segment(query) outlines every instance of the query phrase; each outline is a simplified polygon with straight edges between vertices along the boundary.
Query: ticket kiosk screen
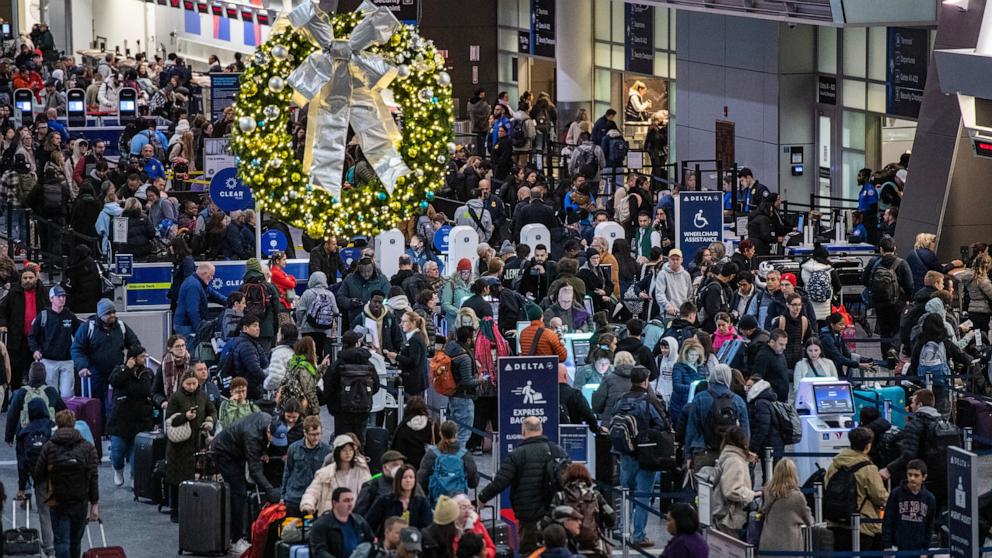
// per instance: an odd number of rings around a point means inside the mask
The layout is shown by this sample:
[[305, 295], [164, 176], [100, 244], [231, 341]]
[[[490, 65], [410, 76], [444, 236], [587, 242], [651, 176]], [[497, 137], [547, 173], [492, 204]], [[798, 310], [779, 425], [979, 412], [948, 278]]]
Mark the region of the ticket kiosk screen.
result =
[[848, 384], [820, 384], [812, 386], [817, 415], [849, 415], [854, 413], [854, 405], [850, 385]]

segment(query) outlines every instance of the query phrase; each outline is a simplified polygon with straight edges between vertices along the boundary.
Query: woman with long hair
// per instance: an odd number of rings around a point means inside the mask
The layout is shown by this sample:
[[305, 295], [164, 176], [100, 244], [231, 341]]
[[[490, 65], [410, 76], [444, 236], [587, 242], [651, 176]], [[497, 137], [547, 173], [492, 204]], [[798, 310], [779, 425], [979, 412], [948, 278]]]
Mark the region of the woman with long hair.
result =
[[938, 411], [945, 414], [950, 412], [949, 385], [952, 380], [952, 371], [950, 365], [951, 360], [965, 366], [970, 365], [970, 358], [950, 340], [943, 316], [938, 313], [928, 313], [923, 320], [921, 330], [915, 341], [910, 366], [911, 374], [923, 379], [929, 375], [932, 379], [932, 389], [936, 402], [935, 406]]
[[318, 379], [322, 377], [330, 362], [330, 355], [326, 355], [321, 363], [317, 365], [316, 346], [312, 337], [302, 337], [295, 344], [293, 348], [294, 354], [289, 360], [285, 375], [277, 391], [276, 400], [279, 401], [284, 398], [291, 398], [300, 401], [306, 415], [314, 415], [319, 416], [320, 408], [319, 391], [317, 385]]
[[586, 109], [581, 107], [577, 112], [574, 119], [570, 124], [567, 131], [565, 139], [565, 145], [573, 147], [579, 145], [580, 141], [580, 134], [589, 126], [583, 126], [583, 123], [590, 123], [590, 118]]
[[636, 260], [632, 257], [630, 243], [625, 239], [614, 239], [613, 245], [610, 251], [617, 260], [619, 264], [620, 292], [625, 294], [628, 288], [638, 279], [640, 268]]
[[[440, 427], [441, 438], [437, 445], [428, 447], [417, 473], [417, 480], [420, 486], [426, 490], [431, 504], [435, 504], [441, 495], [452, 497], [461, 493], [466, 493], [469, 489], [478, 487], [479, 477], [474, 457], [458, 441], [459, 426], [454, 422], [449, 420], [442, 423]], [[433, 475], [436, 467], [441, 467], [442, 459], [444, 462], [443, 471], [450, 472], [460, 466], [466, 482], [464, 486], [452, 487], [443, 486], [440, 478]], [[455, 465], [459, 460], [461, 465]]]
[[385, 519], [394, 516], [409, 516], [408, 522], [411, 527], [423, 529], [430, 525], [432, 518], [431, 508], [426, 497], [417, 493], [417, 477], [415, 469], [410, 464], [404, 464], [394, 473], [392, 493], [379, 496], [373, 504], [365, 518], [373, 531], [381, 538], [383, 535]]
[[404, 341], [399, 352], [387, 352], [387, 356], [396, 361], [399, 366], [405, 394], [409, 396], [422, 395], [427, 388], [428, 360], [428, 337], [425, 319], [413, 310], [407, 310], [403, 315], [400, 321], [400, 326], [404, 336]]
[[989, 277], [989, 271], [992, 266], [992, 258], [986, 253], [982, 252], [975, 257], [971, 267], [970, 278], [965, 277], [967, 272], [960, 273], [957, 277], [966, 283], [966, 287], [970, 302], [967, 308], [969, 318], [973, 324], [974, 329], [978, 331], [985, 331], [989, 330], [990, 317], [992, 313], [992, 281]]
[[763, 493], [764, 503], [762, 507], [763, 527], [758, 547], [762, 551], [795, 551], [803, 548], [802, 525], [814, 525], [814, 521], [800, 488], [796, 464], [790, 458], [783, 458], [774, 467], [771, 479], [764, 487]]
[[692, 383], [698, 381], [705, 380], [707, 376], [704, 348], [696, 338], [690, 336], [679, 349], [679, 361], [674, 364], [672, 372], [672, 394], [669, 403], [669, 413], [674, 424], [679, 424], [682, 409], [687, 404]]
[[284, 251], [275, 251], [270, 255], [269, 266], [272, 275], [271, 282], [276, 288], [279, 293], [279, 300], [282, 306], [280, 310], [280, 322], [292, 322], [291, 312], [293, 305], [293, 301], [297, 298], [296, 293], [297, 279], [285, 270], [287, 262], [287, 257]]
[[752, 488], [752, 481], [749, 470], [749, 464], [752, 460], [752, 455], [749, 451], [749, 436], [743, 427], [736, 426], [728, 430], [724, 438], [717, 466], [720, 472], [717, 489], [722, 495], [723, 505], [714, 510], [713, 520], [717, 529], [731, 536], [739, 537], [741, 529], [747, 524], [747, 512], [745, 508], [754, 501], [756, 494]]
[[796, 365], [794, 373], [794, 389], [798, 388], [800, 381], [804, 378], [815, 377], [834, 378], [838, 378], [838, 372], [833, 361], [823, 356], [822, 342], [816, 337], [811, 337], [806, 343], [803, 357]]
[[626, 104], [624, 117], [626, 121], [642, 122], [647, 121], [649, 114], [648, 112], [652, 105], [652, 101], [643, 99], [647, 89], [646, 83], [636, 79], [628, 91], [628, 99]]
[[185, 335], [173, 334], [167, 340], [167, 350], [161, 361], [160, 369], [155, 375], [152, 390], [152, 400], [158, 406], [164, 407], [168, 402], [171, 395], [178, 387], [180, 380], [188, 369], [192, 368]]
[[178, 523], [179, 511], [179, 486], [182, 482], [195, 479], [195, 454], [200, 451], [206, 449], [206, 439], [200, 431], [212, 432], [216, 421], [216, 410], [205, 390], [201, 389], [199, 380], [191, 368], [187, 368], [182, 374], [177, 389], [170, 394], [165, 410], [166, 430], [188, 426], [191, 433], [181, 442], [175, 435], [166, 443], [166, 463], [165, 482], [169, 488], [171, 507], [171, 520]]
[[317, 470], [311, 483], [304, 493], [300, 503], [300, 510], [304, 513], [318, 516], [332, 509], [332, 494], [337, 487], [345, 487], [351, 490], [354, 494], [358, 494], [363, 484], [371, 479], [370, 471], [365, 459], [358, 453], [354, 439], [347, 435], [341, 435], [334, 438], [333, 443], [333, 451], [325, 458], [323, 467]]

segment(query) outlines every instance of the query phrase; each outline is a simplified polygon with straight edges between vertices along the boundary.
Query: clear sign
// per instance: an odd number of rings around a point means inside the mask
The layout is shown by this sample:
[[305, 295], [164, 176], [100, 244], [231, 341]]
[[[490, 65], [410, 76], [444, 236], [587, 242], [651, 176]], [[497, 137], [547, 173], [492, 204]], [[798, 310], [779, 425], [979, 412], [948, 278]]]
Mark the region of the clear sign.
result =
[[222, 210], [227, 213], [253, 208], [255, 204], [250, 190], [237, 175], [236, 167], [227, 167], [216, 172], [210, 181], [210, 196], [212, 201]]
[[676, 247], [682, 251], [685, 263], [693, 260], [696, 252], [714, 242], [722, 243], [724, 230], [723, 223], [723, 191], [699, 191], [697, 192], [681, 192], [675, 196], [676, 232]]
[[133, 273], [134, 257], [130, 254], [115, 254], [115, 274], [122, 277], [131, 277]]
[[450, 232], [452, 228], [450, 225], [444, 224], [436, 232], [434, 236], [433, 243], [435, 249], [442, 253], [447, 253], [449, 248], [450, 238]]
[[[537, 417], [543, 423], [543, 434], [552, 442], [557, 443], [559, 422], [557, 356], [519, 356], [497, 358], [498, 411], [499, 421], [499, 452], [501, 463], [523, 441], [522, 426], [527, 417]], [[510, 509], [509, 493], [502, 496], [502, 509]]]
[[970, 558], [978, 555], [979, 545], [979, 512], [978, 501], [979, 491], [977, 469], [978, 455], [956, 447], [950, 447], [948, 451], [947, 464], [947, 487], [949, 515], [949, 548], [951, 558]]

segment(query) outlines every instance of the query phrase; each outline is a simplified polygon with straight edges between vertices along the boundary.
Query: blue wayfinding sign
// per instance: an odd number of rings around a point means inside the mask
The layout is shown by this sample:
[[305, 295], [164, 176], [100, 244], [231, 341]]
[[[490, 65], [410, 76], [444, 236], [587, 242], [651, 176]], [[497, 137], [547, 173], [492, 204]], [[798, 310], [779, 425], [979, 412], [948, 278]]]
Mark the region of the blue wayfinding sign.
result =
[[452, 228], [450, 225], [444, 224], [436, 232], [433, 239], [434, 248], [441, 253], [448, 253], [450, 232]]
[[222, 210], [227, 213], [253, 208], [255, 204], [251, 191], [237, 175], [236, 168], [229, 167], [217, 171], [211, 179], [209, 192], [212, 201]]
[[129, 277], [133, 274], [134, 256], [130, 254], [115, 254], [115, 274], [116, 274], [122, 277]]
[[284, 251], [289, 247], [289, 242], [284, 233], [278, 229], [266, 229], [261, 236], [261, 242], [262, 252], [265, 256], [269, 256], [276, 251]]
[[723, 193], [719, 191], [700, 191], [696, 192], [681, 192], [675, 196], [676, 232], [676, 247], [682, 251], [684, 262], [690, 262], [694, 257], [696, 252], [714, 242], [722, 242], [724, 230], [723, 223]]
[[947, 488], [949, 512], [949, 548], [951, 558], [970, 558], [979, 555], [979, 510], [978, 455], [953, 446], [948, 448], [947, 467]]
[[573, 463], [588, 463], [590, 454], [588, 428], [587, 424], [561, 424], [559, 427], [559, 444], [565, 451]]
[[[522, 426], [525, 419], [532, 416], [539, 418], [543, 424], [543, 433], [551, 442], [558, 443], [559, 414], [558, 395], [558, 358], [554, 356], [519, 356], [497, 358], [498, 411], [499, 417], [499, 450], [501, 463], [523, 441]], [[501, 508], [507, 509], [511, 508], [508, 491], [501, 496]]]

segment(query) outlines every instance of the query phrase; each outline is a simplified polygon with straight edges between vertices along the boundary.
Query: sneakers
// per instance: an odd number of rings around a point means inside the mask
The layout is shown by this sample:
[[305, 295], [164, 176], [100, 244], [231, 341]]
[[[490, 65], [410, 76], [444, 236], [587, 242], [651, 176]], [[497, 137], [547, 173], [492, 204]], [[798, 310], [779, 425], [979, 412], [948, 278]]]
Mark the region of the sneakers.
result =
[[246, 539], [242, 538], [232, 545], [230, 549], [229, 554], [233, 556], [240, 556], [247, 550], [252, 546]]
[[631, 542], [632, 546], [639, 548], [649, 548], [654, 546], [654, 542], [647, 538], [645, 538], [638, 541]]
[[114, 478], [114, 482], [117, 487], [122, 487], [124, 484], [124, 473], [123, 469], [119, 470], [115, 469]]

